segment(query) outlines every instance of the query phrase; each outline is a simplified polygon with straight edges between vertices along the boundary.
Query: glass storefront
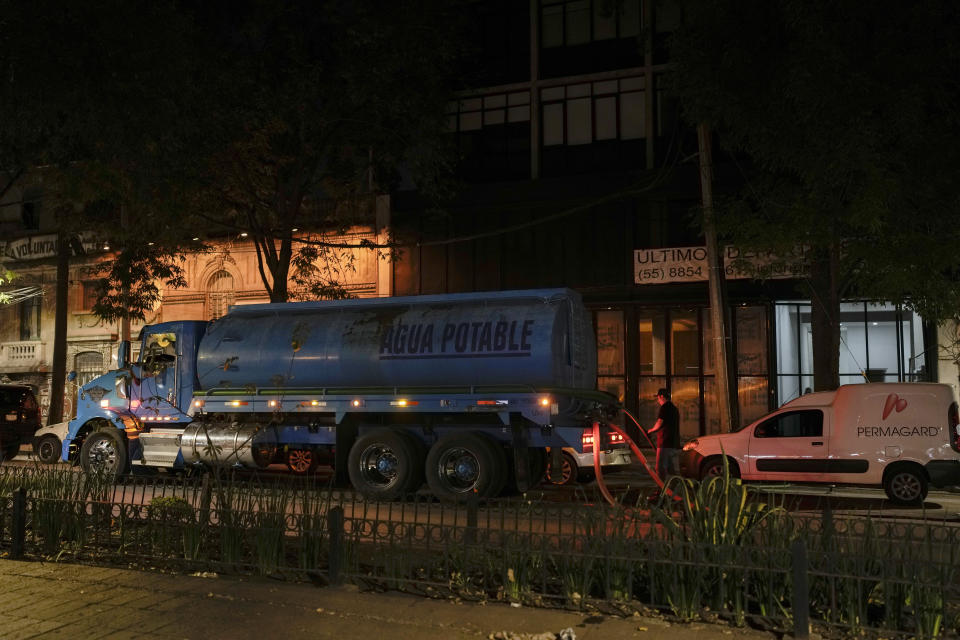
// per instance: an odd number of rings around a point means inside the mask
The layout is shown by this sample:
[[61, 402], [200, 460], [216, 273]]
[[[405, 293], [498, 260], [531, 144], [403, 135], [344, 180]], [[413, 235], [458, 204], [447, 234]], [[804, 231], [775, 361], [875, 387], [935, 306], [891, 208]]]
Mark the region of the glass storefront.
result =
[[[928, 380], [924, 362], [924, 350], [921, 318], [913, 312], [894, 305], [862, 302], [843, 302], [840, 311], [840, 347], [839, 362], [840, 384], [850, 384], [868, 382], [907, 382]], [[774, 320], [776, 329], [777, 405], [782, 405], [813, 388], [812, 335], [810, 320], [810, 304], [803, 302], [776, 302], [774, 309]]]
[[[699, 307], [670, 309], [658, 308], [608, 309], [595, 311], [598, 355], [598, 388], [616, 395], [646, 429], [655, 423], [659, 407], [656, 398], [657, 389], [668, 388], [679, 411], [681, 436], [685, 439], [720, 431], [715, 379], [716, 365], [713, 350], [713, 332], [707, 308]], [[744, 306], [736, 309], [737, 375], [739, 410], [743, 417], [751, 420], [768, 412], [768, 380], [767, 311], [763, 306]]]
[[[594, 310], [598, 357], [598, 388], [615, 395], [646, 429], [654, 424], [658, 411], [656, 391], [664, 387], [670, 390], [681, 417], [681, 435], [685, 439], [720, 431], [713, 338], [709, 309], [703, 307], [651, 308], [627, 306]], [[775, 408], [813, 388], [812, 340], [809, 303], [788, 301], [765, 305], [743, 305], [734, 307], [732, 315], [733, 357], [739, 425], [750, 423]], [[920, 381], [929, 379], [924, 367], [922, 320], [913, 312], [888, 304], [844, 302], [841, 311], [840, 382], [844, 384], [872, 381]], [[625, 427], [641, 442], [645, 441], [628, 419]]]

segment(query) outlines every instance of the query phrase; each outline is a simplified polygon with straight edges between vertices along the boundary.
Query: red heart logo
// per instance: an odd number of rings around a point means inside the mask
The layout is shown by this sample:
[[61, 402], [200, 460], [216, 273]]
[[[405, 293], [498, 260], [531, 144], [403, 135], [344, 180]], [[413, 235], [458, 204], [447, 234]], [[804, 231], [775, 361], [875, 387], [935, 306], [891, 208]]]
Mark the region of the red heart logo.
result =
[[885, 420], [890, 414], [894, 410], [899, 413], [907, 407], [907, 400], [899, 398], [898, 394], [892, 393], [887, 396], [882, 414], [882, 419]]

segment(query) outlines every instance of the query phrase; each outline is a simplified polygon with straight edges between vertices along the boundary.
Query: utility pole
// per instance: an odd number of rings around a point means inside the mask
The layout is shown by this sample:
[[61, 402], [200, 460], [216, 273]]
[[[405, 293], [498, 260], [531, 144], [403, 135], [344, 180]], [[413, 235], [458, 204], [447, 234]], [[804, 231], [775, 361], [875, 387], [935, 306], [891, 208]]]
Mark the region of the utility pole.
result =
[[57, 267], [56, 284], [54, 346], [51, 387], [47, 418], [47, 425], [59, 423], [63, 420], [64, 399], [66, 374], [67, 328], [68, 316], [67, 311], [68, 299], [70, 254], [71, 250], [68, 234], [61, 227], [57, 239]]
[[[130, 341], [130, 332], [129, 303], [130, 289], [129, 285], [124, 285], [121, 289], [121, 299], [125, 307], [124, 312], [120, 322], [120, 341]], [[129, 216], [127, 207], [125, 203], [121, 202], [120, 207], [120, 220], [123, 242], [128, 243]]]
[[710, 313], [713, 332], [712, 347], [715, 358], [715, 380], [720, 432], [729, 432], [733, 426], [733, 401], [731, 392], [730, 373], [727, 342], [726, 299], [724, 288], [724, 266], [718, 243], [713, 207], [712, 184], [712, 162], [711, 139], [708, 125], [702, 122], [697, 125], [699, 154], [700, 179], [703, 213], [703, 223], [708, 264], [708, 278]]

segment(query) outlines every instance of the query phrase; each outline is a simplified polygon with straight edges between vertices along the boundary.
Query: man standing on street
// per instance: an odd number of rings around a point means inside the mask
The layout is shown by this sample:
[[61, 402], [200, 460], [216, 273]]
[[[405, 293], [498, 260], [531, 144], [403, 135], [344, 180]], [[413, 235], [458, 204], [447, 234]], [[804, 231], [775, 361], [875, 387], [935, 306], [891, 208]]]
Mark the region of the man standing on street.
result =
[[657, 420], [653, 427], [649, 430], [647, 434], [656, 434], [656, 470], [661, 479], [665, 480], [669, 475], [679, 474], [679, 411], [671, 401], [669, 391], [665, 388], [660, 388], [657, 393], [657, 400], [660, 406]]

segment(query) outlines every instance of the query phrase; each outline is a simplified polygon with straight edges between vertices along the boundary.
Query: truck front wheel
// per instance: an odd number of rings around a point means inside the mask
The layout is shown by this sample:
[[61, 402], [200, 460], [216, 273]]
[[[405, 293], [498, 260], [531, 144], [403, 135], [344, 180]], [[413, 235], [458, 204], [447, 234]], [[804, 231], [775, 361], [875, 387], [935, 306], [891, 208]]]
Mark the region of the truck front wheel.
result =
[[351, 483], [355, 489], [368, 498], [379, 500], [394, 500], [415, 489], [413, 485], [419, 476], [420, 470], [416, 468], [418, 456], [411, 442], [399, 432], [388, 430], [382, 430], [359, 437], [351, 448], [348, 458], [348, 471]]
[[429, 450], [426, 461], [426, 479], [435, 496], [441, 500], [456, 501], [462, 500], [475, 493], [479, 497], [495, 497], [503, 488], [507, 478], [505, 455], [498, 452], [496, 444], [480, 434], [466, 433], [454, 433], [442, 438]]
[[115, 478], [126, 473], [128, 468], [128, 455], [126, 446], [119, 434], [115, 434], [110, 431], [98, 431], [89, 434], [84, 441], [81, 450], [80, 464], [84, 471], [91, 474], [102, 474], [111, 478]]

